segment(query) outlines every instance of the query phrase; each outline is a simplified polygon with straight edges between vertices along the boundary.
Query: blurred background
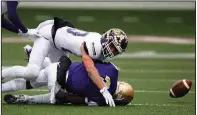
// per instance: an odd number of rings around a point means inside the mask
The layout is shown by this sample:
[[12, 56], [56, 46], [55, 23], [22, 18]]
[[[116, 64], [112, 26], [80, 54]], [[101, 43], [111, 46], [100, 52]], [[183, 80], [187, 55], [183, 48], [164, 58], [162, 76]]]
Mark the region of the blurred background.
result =
[[[135, 107], [121, 108], [117, 108], [117, 111], [110, 111], [110, 114], [118, 114], [123, 112], [130, 114], [130, 112], [136, 115], [140, 115], [148, 113], [152, 115], [167, 114], [191, 115], [195, 113], [195, 33], [196, 21], [195, 2], [184, 0], [179, 1], [159, 2], [78, 2], [20, 2], [18, 10], [18, 13], [21, 19], [28, 28], [36, 28], [40, 22], [50, 19], [56, 16], [60, 17], [73, 23], [76, 28], [88, 31], [94, 31], [102, 33], [111, 28], [120, 28], [125, 31], [129, 39], [129, 44], [126, 52], [122, 55], [112, 60], [113, 63], [117, 65], [120, 71], [119, 75], [120, 75], [119, 79], [130, 83], [135, 90], [135, 97], [131, 104]], [[2, 29], [2, 68], [4, 68], [15, 65], [26, 65], [27, 63], [24, 59], [26, 58], [23, 49], [26, 44], [32, 45], [32, 41], [22, 38], [17, 35]], [[192, 89], [188, 95], [180, 99], [173, 99], [169, 97], [169, 90], [174, 82], [181, 79], [190, 79], [193, 83]], [[15, 108], [15, 106], [8, 105], [4, 105], [2, 111], [3, 114], [13, 114], [17, 111], [25, 114], [31, 114], [31, 110], [27, 108], [30, 111], [25, 111], [23, 110], [26, 106], [19, 108]], [[63, 111], [71, 112], [77, 115], [80, 111], [86, 114], [92, 114], [90, 110], [80, 108], [75, 112], [72, 107], [69, 107], [65, 110], [60, 110]], [[36, 94], [43, 93], [44, 89], [39, 91], [26, 92], [22, 91], [16, 93]], [[32, 113], [43, 114], [47, 111], [36, 111], [40, 107], [34, 107], [35, 111]], [[73, 61], [80, 61], [81, 59], [74, 56], [70, 56]], [[96, 113], [100, 114], [105, 113], [106, 110], [101, 108]], [[48, 107], [42, 106], [42, 107], [47, 109], [49, 115], [53, 113]], [[9, 107], [9, 112], [5, 110]]]

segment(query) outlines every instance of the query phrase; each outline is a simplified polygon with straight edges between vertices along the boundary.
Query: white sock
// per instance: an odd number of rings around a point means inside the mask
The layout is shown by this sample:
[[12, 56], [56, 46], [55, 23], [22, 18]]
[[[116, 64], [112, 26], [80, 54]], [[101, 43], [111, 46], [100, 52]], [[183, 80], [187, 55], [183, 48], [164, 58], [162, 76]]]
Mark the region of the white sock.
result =
[[2, 92], [8, 92], [20, 90], [25, 90], [26, 88], [26, 80], [21, 78], [17, 78], [19, 79], [15, 79], [2, 84]]
[[20, 78], [24, 76], [24, 71], [25, 73], [26, 68], [22, 66], [12, 66], [14, 67], [7, 68], [2, 70], [2, 78]]
[[31, 104], [50, 104], [50, 95], [51, 95], [49, 92], [48, 94], [44, 94], [31, 96], [27, 96], [28, 103]]

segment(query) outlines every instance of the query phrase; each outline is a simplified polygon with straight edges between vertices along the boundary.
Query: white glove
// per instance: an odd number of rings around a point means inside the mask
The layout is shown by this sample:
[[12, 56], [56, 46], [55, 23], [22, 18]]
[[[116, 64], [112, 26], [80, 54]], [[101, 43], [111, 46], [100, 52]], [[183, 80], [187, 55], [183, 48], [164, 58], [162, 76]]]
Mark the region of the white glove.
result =
[[23, 33], [20, 29], [18, 35], [25, 38], [29, 38], [34, 40], [40, 37], [41, 37], [41, 34], [40, 36], [37, 30], [38, 29], [28, 29], [27, 33]]
[[114, 107], [115, 107], [115, 104], [113, 98], [105, 86], [104, 88], [100, 90], [100, 92], [103, 96], [105, 98], [106, 104], [109, 104], [109, 106]]

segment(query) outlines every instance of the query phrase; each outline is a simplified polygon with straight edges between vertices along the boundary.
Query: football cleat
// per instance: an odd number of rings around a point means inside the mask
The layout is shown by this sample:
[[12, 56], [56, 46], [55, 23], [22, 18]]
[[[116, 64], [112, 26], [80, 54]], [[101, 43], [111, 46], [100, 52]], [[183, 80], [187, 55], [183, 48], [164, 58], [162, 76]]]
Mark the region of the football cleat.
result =
[[126, 49], [128, 44], [128, 39], [125, 33], [120, 29], [116, 28], [112, 28], [102, 35], [101, 41], [102, 47], [102, 52], [105, 59], [113, 58], [115, 56], [123, 53], [123, 51], [124, 53]]
[[27, 103], [28, 99], [27, 101], [27, 96], [23, 95], [16, 95], [8, 94], [4, 96], [4, 101], [8, 104], [16, 104]]
[[28, 63], [30, 56], [32, 49], [33, 48], [29, 45], [27, 45], [24, 47], [24, 51], [27, 57], [27, 59], [25, 59]]
[[125, 82], [119, 81], [118, 80], [117, 88], [115, 94], [113, 95], [114, 101], [116, 105], [126, 105], [128, 104], [133, 100], [134, 96], [134, 90], [131, 85]]

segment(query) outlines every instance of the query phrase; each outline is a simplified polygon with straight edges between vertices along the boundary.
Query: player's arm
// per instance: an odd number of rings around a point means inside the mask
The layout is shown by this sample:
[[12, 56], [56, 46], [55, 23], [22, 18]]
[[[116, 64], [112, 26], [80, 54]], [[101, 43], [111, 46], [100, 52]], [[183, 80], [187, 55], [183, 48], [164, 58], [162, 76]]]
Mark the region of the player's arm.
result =
[[115, 107], [115, 104], [113, 99], [111, 95], [105, 86], [103, 81], [94, 65], [94, 63], [91, 57], [86, 53], [87, 49], [86, 48], [86, 52], [85, 50], [84, 47], [85, 49], [84, 45], [85, 47], [85, 42], [84, 42], [81, 47], [82, 56], [82, 60], [85, 67], [85, 68], [94, 84], [100, 89], [100, 92], [103, 96], [105, 98], [106, 104], [110, 104], [108, 105]]
[[94, 65], [94, 63], [91, 57], [88, 55], [87, 54], [84, 48], [84, 43], [86, 42], [84, 42], [81, 47], [82, 56], [82, 60], [86, 70], [88, 73], [91, 79], [94, 83], [95, 85], [96, 83], [96, 85], [100, 90], [104, 88], [105, 87], [104, 85], [104, 81], [103, 83], [102, 79], [99, 74], [97, 70]]
[[7, 1], [7, 6], [8, 12], [7, 10], [9, 20], [19, 29], [24, 33], [27, 33], [28, 29], [24, 26], [19, 17], [17, 13], [17, 9], [18, 1]]

